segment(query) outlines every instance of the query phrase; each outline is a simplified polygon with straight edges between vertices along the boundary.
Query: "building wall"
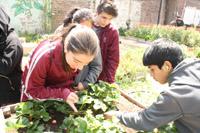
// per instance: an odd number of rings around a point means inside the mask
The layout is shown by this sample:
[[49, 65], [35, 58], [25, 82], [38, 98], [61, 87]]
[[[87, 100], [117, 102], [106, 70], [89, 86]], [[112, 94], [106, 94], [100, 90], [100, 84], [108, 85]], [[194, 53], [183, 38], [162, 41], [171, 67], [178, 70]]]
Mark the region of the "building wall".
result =
[[176, 7], [177, 1], [178, 0], [168, 0], [166, 4], [166, 11], [165, 24], [169, 24], [171, 21], [175, 19], [177, 10], [176, 9], [177, 5]]
[[141, 0], [141, 5], [142, 3], [141, 8], [141, 23], [152, 24], [157, 24], [159, 11], [160, 4], [160, 0]]
[[141, 15], [141, 2], [138, 0], [123, 0], [123, 2], [120, 0], [116, 0], [114, 1], [118, 9], [118, 13], [119, 13], [118, 17], [113, 20], [113, 22], [118, 28], [121, 27], [127, 27], [127, 23], [131, 22], [130, 23], [131, 28], [132, 27], [139, 23], [140, 23]]
[[69, 13], [73, 8], [77, 7], [94, 8], [93, 5], [93, 1], [91, 0], [52, 0], [52, 28], [53, 32], [61, 23], [62, 25], [63, 20], [67, 13]]
[[[134, 25], [143, 24], [155, 24], [159, 23], [160, 24], [164, 24], [166, 12], [166, 1], [168, 0], [162, 0], [160, 12], [159, 9], [161, 0], [123, 0], [123, 2], [119, 0], [115, 0], [114, 2], [115, 2], [119, 10], [119, 14], [118, 18], [115, 19], [114, 22], [118, 27], [126, 27], [126, 23], [130, 18], [131, 26], [132, 27], [136, 26]], [[161, 14], [158, 16], [159, 12]], [[159, 16], [159, 21], [158, 19]]]
[[186, 4], [186, 0], [177, 0], [177, 9], [178, 7], [177, 11], [178, 9], [178, 14], [181, 16], [185, 15], [184, 14], [184, 8]]
[[186, 0], [186, 6], [197, 7], [195, 8], [200, 9], [200, 0]]
[[[11, 22], [10, 22], [12, 27], [16, 29], [14, 30], [17, 31], [19, 33], [27, 32], [32, 33], [44, 33], [44, 27], [43, 23], [44, 13], [42, 10], [38, 10], [34, 8], [32, 9], [31, 10], [31, 14], [25, 13], [20, 13], [19, 15], [15, 16], [15, 9], [11, 7], [15, 4], [16, 1], [14, 0], [7, 0], [6, 2], [3, 0], [0, 1], [0, 6], [4, 8], [4, 9], [10, 17], [11, 18]], [[41, 0], [42, 5], [43, 4], [43, 0]]]
[[133, 27], [136, 25], [141, 24], [157, 24], [158, 20], [158, 15], [160, 12], [159, 22], [159, 24], [164, 24], [165, 16], [165, 12], [166, 0], [162, 0], [162, 2], [161, 9], [159, 13], [160, 2], [161, 0], [123, 0], [123, 2], [120, 0], [116, 0], [114, 1], [117, 6], [119, 11], [119, 15], [113, 22], [118, 28], [121, 27], [127, 27], [126, 23], [129, 19], [130, 21], [130, 26]]
[[[124, 1], [118, 0], [114, 1], [118, 9], [119, 13], [118, 17], [114, 19], [112, 23], [118, 28], [123, 27], [127, 27], [127, 22], [130, 22], [130, 26], [133, 27], [138, 24], [142, 23], [149, 24], [158, 24], [158, 16], [160, 12], [159, 24], [164, 24], [162, 23], [168, 24], [175, 18], [177, 11], [182, 17], [184, 14], [184, 7], [187, 6], [195, 7], [200, 10], [200, 4], [199, 0], [162, 0], [161, 10], [159, 10], [160, 6], [160, 0], [122, 0]], [[6, 11], [9, 15], [11, 19], [11, 24], [15, 29], [18, 32], [41, 33], [45, 33], [47, 30], [46, 26], [48, 25], [51, 29], [53, 31], [61, 24], [66, 14], [75, 7], [82, 7], [91, 8], [95, 12], [97, 6], [100, 0], [40, 0], [41, 4], [50, 3], [51, 9], [49, 14], [52, 15], [51, 18], [47, 19], [45, 17], [47, 14], [46, 10], [31, 9], [31, 15], [27, 15], [26, 13], [22, 13], [16, 16], [14, 15], [15, 9], [11, 7], [15, 4], [16, 0], [8, 0], [5, 2], [0, 0], [0, 5], [4, 7]]]

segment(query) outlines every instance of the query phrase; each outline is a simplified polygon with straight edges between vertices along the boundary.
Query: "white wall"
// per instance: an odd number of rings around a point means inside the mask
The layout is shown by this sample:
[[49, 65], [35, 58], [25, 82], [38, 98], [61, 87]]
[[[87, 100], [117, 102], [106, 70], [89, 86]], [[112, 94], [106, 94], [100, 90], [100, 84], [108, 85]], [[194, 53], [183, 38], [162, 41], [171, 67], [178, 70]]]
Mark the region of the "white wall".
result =
[[[43, 33], [44, 31], [44, 25], [43, 21], [44, 15], [43, 11], [36, 9], [32, 9], [31, 11], [32, 15], [31, 16], [26, 14], [22, 13], [16, 16], [14, 15], [15, 11], [15, 8], [12, 8], [13, 4], [15, 4], [16, 1], [14, 0], [6, 0], [6, 3], [5, 0], [0, 0], [0, 6], [2, 6], [10, 17], [11, 19], [11, 26], [14, 27], [17, 32], [24, 32], [26, 31], [30, 33]], [[40, 1], [43, 2], [43, 0]]]

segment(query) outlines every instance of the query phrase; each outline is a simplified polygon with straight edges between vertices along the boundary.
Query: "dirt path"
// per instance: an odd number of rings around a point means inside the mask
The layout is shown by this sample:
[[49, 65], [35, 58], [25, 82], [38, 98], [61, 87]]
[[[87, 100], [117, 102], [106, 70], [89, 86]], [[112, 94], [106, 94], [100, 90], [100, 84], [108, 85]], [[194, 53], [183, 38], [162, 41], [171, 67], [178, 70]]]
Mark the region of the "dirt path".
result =
[[149, 43], [151, 42], [149, 42], [139, 39], [127, 37], [120, 37], [120, 44], [123, 45], [125, 45], [123, 44], [135, 47], [146, 47], [151, 44]]

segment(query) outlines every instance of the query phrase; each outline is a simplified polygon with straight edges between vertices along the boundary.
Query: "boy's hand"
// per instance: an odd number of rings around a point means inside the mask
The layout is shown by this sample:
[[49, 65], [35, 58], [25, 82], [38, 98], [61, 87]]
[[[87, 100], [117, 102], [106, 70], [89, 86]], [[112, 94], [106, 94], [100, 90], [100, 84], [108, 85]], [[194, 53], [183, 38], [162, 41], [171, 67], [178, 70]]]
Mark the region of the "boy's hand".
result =
[[78, 112], [78, 111], [75, 106], [74, 104], [77, 103], [79, 98], [78, 97], [74, 92], [71, 92], [67, 98], [66, 101], [74, 111], [74, 112]]
[[104, 118], [107, 119], [113, 119], [111, 118], [118, 116], [116, 115], [121, 113], [118, 111], [110, 111], [105, 113], [104, 114]]
[[80, 81], [76, 87], [74, 87], [77, 91], [81, 91], [85, 89], [82, 83]]

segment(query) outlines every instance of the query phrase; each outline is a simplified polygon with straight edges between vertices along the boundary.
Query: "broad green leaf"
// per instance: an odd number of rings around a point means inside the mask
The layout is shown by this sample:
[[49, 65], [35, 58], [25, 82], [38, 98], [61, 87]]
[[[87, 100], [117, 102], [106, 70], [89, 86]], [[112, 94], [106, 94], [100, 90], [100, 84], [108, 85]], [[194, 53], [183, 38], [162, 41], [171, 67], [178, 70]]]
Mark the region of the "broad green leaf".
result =
[[20, 6], [19, 6], [15, 8], [15, 16], [17, 16], [25, 12], [26, 10], [26, 9]]
[[34, 1], [34, 7], [39, 10], [43, 10], [44, 7], [43, 6], [39, 1]]
[[107, 108], [105, 104], [102, 102], [96, 99], [95, 98], [93, 108], [96, 110], [101, 109], [105, 112]]

